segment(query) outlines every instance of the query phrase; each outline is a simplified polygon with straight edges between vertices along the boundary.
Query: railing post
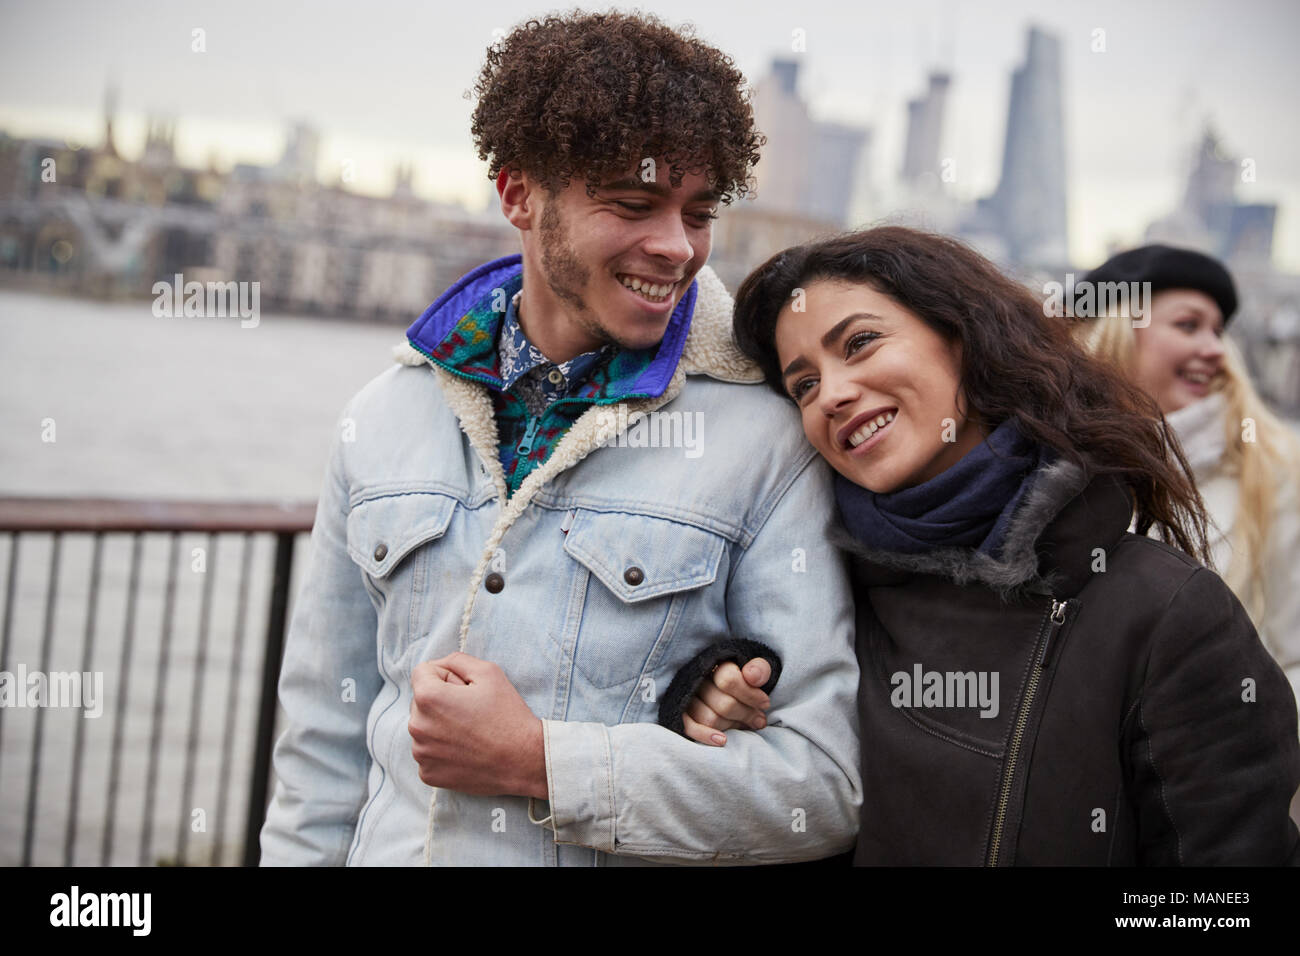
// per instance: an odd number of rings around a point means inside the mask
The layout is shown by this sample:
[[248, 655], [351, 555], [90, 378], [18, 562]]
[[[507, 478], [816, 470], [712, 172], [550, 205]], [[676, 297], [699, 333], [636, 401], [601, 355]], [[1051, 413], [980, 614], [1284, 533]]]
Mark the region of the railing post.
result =
[[260, 831], [265, 818], [272, 768], [273, 735], [277, 704], [277, 688], [283, 652], [288, 596], [293, 557], [295, 534], [291, 532], [279, 532], [276, 536], [276, 551], [266, 639], [250, 795], [248, 809], [243, 866], [257, 866], [260, 861]]

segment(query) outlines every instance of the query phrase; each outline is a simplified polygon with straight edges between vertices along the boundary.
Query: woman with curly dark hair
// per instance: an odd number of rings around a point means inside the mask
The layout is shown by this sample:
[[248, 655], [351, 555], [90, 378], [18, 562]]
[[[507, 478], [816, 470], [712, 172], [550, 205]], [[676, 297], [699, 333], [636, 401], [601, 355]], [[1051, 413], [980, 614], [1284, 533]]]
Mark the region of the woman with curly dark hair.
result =
[[[1034, 295], [953, 238], [888, 226], [834, 237], [781, 252], [752, 272], [736, 294], [735, 329], [740, 348], [761, 366], [768, 384], [798, 407], [807, 439], [835, 470], [843, 545], [852, 555], [861, 679], [857, 705], [864, 793], [854, 861], [859, 864], [1031, 865], [1279, 864], [1300, 859], [1300, 838], [1287, 810], [1300, 778], [1295, 702], [1284, 676], [1261, 644], [1243, 607], [1206, 562], [1205, 514], [1181, 451], [1152, 400], [1108, 365], [1086, 355]], [[702, 685], [683, 716], [687, 735], [707, 743], [718, 730], [757, 725], [766, 696], [747, 684], [736, 664], [724, 664]]]

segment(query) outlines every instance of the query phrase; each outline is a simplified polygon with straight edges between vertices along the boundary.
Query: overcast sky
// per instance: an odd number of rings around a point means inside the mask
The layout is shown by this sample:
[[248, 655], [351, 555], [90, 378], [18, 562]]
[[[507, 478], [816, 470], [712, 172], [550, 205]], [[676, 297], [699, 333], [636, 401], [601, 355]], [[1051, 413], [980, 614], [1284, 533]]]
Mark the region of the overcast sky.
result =
[[[660, 0], [636, 5], [674, 24], [693, 22], [701, 36], [727, 51], [752, 81], [761, 78], [772, 56], [790, 53], [792, 30], [806, 30], [801, 87], [816, 117], [873, 126], [872, 181], [885, 188], [900, 166], [906, 99], [923, 90], [928, 69], [941, 66], [954, 74], [941, 154], [956, 160], [955, 194], [968, 199], [992, 191], [1000, 170], [1010, 72], [1024, 58], [1026, 26], [1034, 22], [1058, 34], [1062, 42], [1072, 255], [1086, 266], [1103, 256], [1106, 241], [1136, 242], [1148, 220], [1169, 210], [1181, 194], [1189, 146], [1210, 119], [1232, 155], [1254, 159], [1256, 180], [1238, 187], [1241, 200], [1279, 202], [1275, 263], [1300, 273], [1300, 129], [1295, 98], [1300, 90], [1300, 5], [1292, 0], [1138, 0], [1046, 3], [1023, 0], [910, 0], [909, 4], [815, 0], [790, 2]], [[98, 144], [105, 84], [111, 76], [119, 87], [118, 147], [131, 156], [141, 150], [147, 113], [175, 117], [179, 157], [188, 164], [272, 161], [280, 153], [286, 122], [302, 118], [323, 133], [321, 175], [332, 176], [345, 158], [353, 163], [358, 188], [386, 192], [397, 161], [414, 161], [418, 193], [483, 205], [489, 188], [485, 170], [469, 145], [467, 93], [495, 30], [564, 6], [507, 0], [492, 3], [306, 0], [39, 0], [0, 0], [0, 128], [17, 135], [51, 135]], [[193, 29], [205, 30], [206, 53], [191, 52]], [[1096, 29], [1105, 30], [1105, 52], [1092, 52]]]

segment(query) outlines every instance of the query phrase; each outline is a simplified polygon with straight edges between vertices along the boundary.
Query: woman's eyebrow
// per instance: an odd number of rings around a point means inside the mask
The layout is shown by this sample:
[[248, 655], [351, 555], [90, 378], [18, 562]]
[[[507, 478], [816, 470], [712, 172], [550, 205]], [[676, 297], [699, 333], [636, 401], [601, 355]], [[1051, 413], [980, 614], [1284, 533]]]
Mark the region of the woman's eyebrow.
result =
[[[845, 329], [853, 322], [858, 319], [881, 320], [880, 316], [871, 313], [861, 312], [856, 312], [844, 318], [837, 323], [823, 335], [820, 341], [823, 348], [830, 348], [842, 335]], [[782, 379], [787, 378], [793, 373], [811, 365], [803, 356], [799, 356], [790, 363], [782, 373]]]
[[1190, 318], [1198, 320], [1205, 319], [1212, 325], [1216, 326], [1224, 324], [1220, 312], [1216, 318], [1215, 311], [1198, 303], [1184, 303], [1182, 314], [1182, 319], [1186, 319]]

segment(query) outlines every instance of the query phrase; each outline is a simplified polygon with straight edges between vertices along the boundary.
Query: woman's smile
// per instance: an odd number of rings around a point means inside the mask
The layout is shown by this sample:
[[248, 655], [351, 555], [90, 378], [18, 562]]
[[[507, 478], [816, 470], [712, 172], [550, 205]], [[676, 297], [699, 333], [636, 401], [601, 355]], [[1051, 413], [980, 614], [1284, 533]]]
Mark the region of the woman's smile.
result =
[[958, 461], [985, 437], [957, 406], [961, 385], [960, 347], [892, 298], [866, 284], [834, 279], [817, 279], [806, 283], [803, 312], [783, 307], [776, 322], [775, 343], [787, 392], [800, 408], [805, 435], [829, 463], [848, 480], [878, 494], [887, 493], [928, 481]]
[[883, 440], [884, 434], [895, 419], [897, 410], [891, 409], [883, 414], [860, 416], [849, 427], [857, 426], [844, 444], [846, 450], [851, 454], [863, 453]]

